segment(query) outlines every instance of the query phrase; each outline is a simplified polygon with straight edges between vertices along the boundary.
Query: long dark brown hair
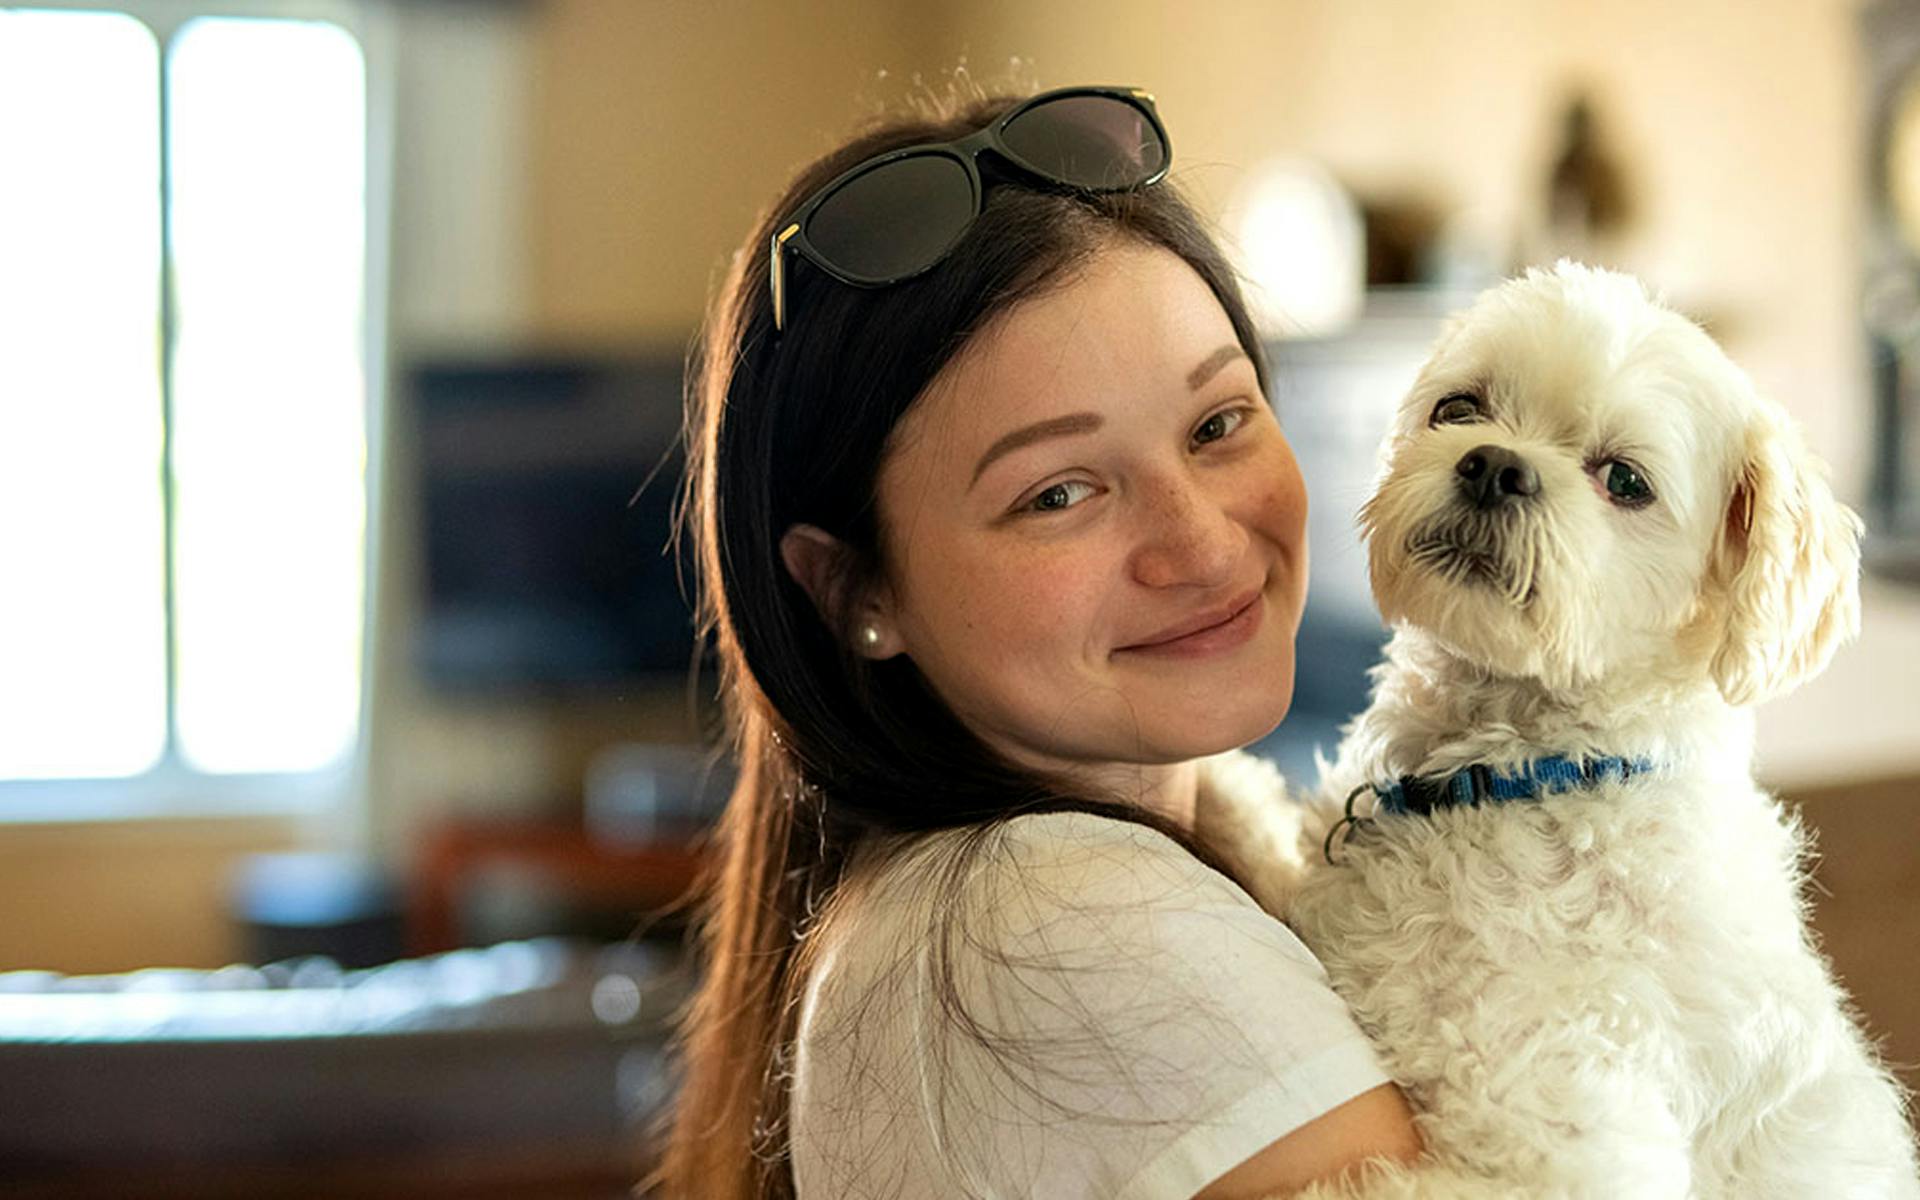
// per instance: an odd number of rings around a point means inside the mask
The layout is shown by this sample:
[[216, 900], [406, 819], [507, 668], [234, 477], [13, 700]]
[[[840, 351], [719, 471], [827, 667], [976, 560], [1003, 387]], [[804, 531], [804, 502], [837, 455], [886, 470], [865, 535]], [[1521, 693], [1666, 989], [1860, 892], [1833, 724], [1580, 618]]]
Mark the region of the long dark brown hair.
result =
[[895, 423], [974, 333], [1019, 303], [1063, 282], [1112, 238], [1127, 237], [1177, 253], [1208, 283], [1266, 384], [1264, 356], [1231, 268], [1188, 204], [1169, 182], [1110, 197], [1057, 193], [1008, 180], [988, 190], [981, 216], [950, 255], [929, 273], [883, 290], [843, 286], [790, 255], [786, 330], [775, 336], [768, 279], [769, 240], [776, 223], [827, 181], [868, 157], [919, 142], [954, 140], [984, 125], [1016, 101], [1005, 97], [953, 103], [944, 112], [889, 119], [804, 169], [754, 225], [711, 309], [690, 375], [686, 431], [689, 462], [681, 530], [695, 542], [701, 619], [717, 653], [738, 784], [711, 835], [694, 919], [701, 983], [675, 1035], [679, 1094], [663, 1125], [663, 1158], [645, 1183], [668, 1196], [753, 1200], [794, 1195], [787, 1145], [789, 1058], [812, 944], [855, 850], [903, 849], [937, 830], [963, 830], [963, 854], [1013, 815], [1073, 809], [1153, 827], [1229, 875], [1219, 857], [1188, 832], [1143, 806], [1014, 766], [990, 749], [949, 711], [906, 656], [875, 663], [852, 652], [852, 603], [824, 616], [783, 567], [779, 540], [797, 522], [831, 532], [848, 550], [838, 595], [853, 598], [885, 575], [875, 480]]

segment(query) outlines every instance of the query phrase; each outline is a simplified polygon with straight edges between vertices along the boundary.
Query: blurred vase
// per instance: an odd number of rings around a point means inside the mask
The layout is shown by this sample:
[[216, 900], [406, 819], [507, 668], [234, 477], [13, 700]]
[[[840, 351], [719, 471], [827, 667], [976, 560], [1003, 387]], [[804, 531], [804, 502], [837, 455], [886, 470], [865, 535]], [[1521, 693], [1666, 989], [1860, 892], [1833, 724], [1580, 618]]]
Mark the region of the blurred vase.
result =
[[1351, 194], [1321, 164], [1305, 158], [1275, 158], [1250, 171], [1229, 200], [1222, 225], [1236, 247], [1249, 303], [1265, 338], [1315, 338], [1333, 335], [1350, 325], [1360, 313], [1366, 288], [1365, 235], [1361, 211]]

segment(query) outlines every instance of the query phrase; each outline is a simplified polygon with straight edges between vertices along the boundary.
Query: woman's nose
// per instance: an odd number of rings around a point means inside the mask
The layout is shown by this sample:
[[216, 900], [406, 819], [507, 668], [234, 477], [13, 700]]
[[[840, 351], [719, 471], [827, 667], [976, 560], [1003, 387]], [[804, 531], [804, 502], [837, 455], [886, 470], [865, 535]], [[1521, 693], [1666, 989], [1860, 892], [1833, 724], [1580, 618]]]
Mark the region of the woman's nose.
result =
[[1155, 484], [1143, 505], [1141, 536], [1132, 558], [1133, 575], [1141, 583], [1154, 588], [1187, 585], [1214, 586], [1229, 582], [1246, 549], [1248, 532], [1221, 504], [1191, 480]]

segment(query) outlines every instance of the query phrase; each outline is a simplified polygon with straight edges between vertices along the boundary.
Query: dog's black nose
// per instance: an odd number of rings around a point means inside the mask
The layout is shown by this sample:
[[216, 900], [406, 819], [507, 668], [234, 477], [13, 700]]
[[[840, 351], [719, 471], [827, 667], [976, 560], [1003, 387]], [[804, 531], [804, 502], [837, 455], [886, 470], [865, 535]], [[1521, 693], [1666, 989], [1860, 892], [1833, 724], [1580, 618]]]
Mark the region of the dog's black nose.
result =
[[1479, 446], [1468, 452], [1456, 465], [1459, 486], [1465, 498], [1477, 508], [1491, 509], [1510, 502], [1516, 503], [1539, 492], [1539, 480], [1536, 472], [1524, 459], [1508, 449], [1488, 444]]

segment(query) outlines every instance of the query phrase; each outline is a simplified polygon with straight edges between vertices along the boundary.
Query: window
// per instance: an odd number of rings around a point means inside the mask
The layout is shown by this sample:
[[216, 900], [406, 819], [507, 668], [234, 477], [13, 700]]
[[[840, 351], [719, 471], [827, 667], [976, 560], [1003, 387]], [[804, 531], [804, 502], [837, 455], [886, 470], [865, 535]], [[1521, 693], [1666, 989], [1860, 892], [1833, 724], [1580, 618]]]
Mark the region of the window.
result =
[[371, 328], [368, 299], [367, 68], [359, 40], [341, 23], [273, 11], [207, 14], [106, 5], [122, 11], [0, 7], [0, 819], [271, 808], [324, 794], [354, 758], [361, 735]]

